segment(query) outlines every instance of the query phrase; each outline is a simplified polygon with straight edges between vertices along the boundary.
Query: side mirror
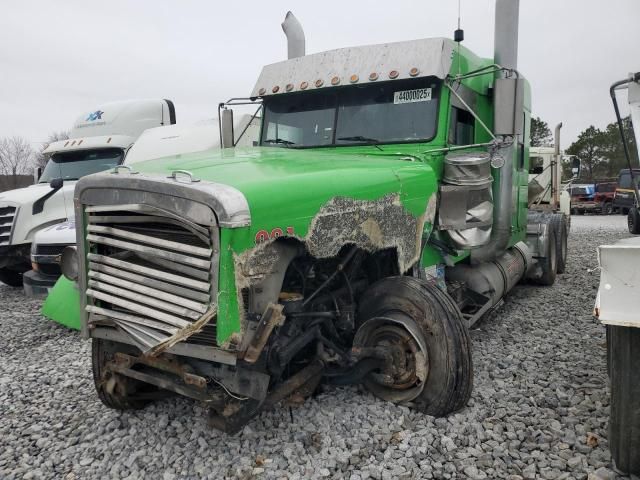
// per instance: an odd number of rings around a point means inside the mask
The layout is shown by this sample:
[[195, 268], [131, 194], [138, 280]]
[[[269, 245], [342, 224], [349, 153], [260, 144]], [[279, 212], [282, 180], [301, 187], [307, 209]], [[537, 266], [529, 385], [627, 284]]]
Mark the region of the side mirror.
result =
[[221, 148], [234, 148], [234, 143], [233, 110], [226, 108], [221, 111], [220, 125], [221, 131]]
[[54, 178], [56, 179], [52, 179], [50, 183], [50, 187], [55, 190], [59, 190], [63, 185], [63, 179], [61, 178]]
[[68, 279], [72, 281], [77, 281], [79, 274], [79, 261], [76, 246], [66, 246], [61, 255], [60, 263], [62, 272], [64, 276]]
[[42, 174], [42, 167], [36, 167], [34, 170], [34, 183], [38, 183], [39, 180]]
[[536, 166], [531, 169], [529, 173], [538, 175], [542, 173], [543, 173], [544, 169], [543, 166]]

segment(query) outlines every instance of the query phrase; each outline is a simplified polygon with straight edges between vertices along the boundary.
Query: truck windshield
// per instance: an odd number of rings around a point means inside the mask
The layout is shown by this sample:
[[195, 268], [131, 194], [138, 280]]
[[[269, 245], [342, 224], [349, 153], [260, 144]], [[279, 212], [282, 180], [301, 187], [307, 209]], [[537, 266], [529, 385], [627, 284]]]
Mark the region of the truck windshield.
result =
[[111, 148], [107, 149], [57, 153], [53, 154], [47, 163], [40, 178], [39, 183], [48, 183], [52, 180], [58, 178], [65, 180], [77, 180], [83, 176], [109, 169], [121, 163], [124, 153], [122, 149], [118, 148]]
[[307, 92], [269, 97], [264, 100], [264, 121], [261, 140], [261, 145], [293, 148], [344, 145], [399, 143], [429, 141], [436, 136], [440, 81], [433, 77], [428, 77], [338, 88], [318, 89]]
[[[618, 187], [622, 189], [632, 189], [633, 187], [632, 183], [631, 176], [628, 170], [621, 172], [619, 176]], [[636, 171], [635, 168], [633, 172], [636, 183], [640, 185], [640, 171]]]

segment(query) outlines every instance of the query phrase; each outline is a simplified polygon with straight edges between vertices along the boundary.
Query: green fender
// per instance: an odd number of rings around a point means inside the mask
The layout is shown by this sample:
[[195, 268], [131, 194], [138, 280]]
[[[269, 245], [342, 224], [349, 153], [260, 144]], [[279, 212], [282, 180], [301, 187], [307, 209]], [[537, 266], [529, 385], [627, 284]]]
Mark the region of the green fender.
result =
[[62, 275], [51, 290], [44, 303], [42, 310], [42, 315], [56, 322], [65, 326], [79, 331], [81, 327], [80, 316], [80, 296], [77, 284]]

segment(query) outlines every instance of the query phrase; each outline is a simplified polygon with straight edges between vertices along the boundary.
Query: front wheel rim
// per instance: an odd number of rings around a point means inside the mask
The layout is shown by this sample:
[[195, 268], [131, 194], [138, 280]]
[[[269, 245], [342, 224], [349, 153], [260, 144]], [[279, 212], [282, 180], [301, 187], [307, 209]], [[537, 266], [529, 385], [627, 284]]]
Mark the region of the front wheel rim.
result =
[[420, 337], [414, 321], [408, 318], [399, 319], [386, 317], [377, 317], [367, 321], [359, 328], [354, 339], [354, 347], [386, 347], [393, 351], [395, 371], [371, 372], [363, 381], [366, 387], [376, 395], [386, 400], [394, 402], [407, 402], [416, 398], [423, 391], [429, 372], [429, 358], [425, 343]]

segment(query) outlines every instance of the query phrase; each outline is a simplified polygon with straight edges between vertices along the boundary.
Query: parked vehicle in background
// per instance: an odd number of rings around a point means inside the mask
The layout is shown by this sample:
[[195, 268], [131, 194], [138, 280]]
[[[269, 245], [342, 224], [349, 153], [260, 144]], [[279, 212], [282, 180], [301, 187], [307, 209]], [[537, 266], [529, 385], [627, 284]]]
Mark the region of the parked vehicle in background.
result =
[[635, 196], [635, 191], [632, 179], [632, 172], [635, 179], [636, 185], [640, 182], [640, 168], [633, 168], [631, 174], [629, 169], [624, 169], [620, 171], [616, 188], [614, 193], [613, 204], [612, 206], [614, 211], [624, 215], [628, 215], [630, 209], [636, 205]]
[[614, 210], [613, 206], [613, 202], [617, 185], [616, 179], [611, 181], [597, 181], [595, 184], [595, 195], [594, 200], [599, 206], [599, 214], [608, 215], [612, 214]]
[[[553, 213], [554, 227], [558, 233], [556, 237], [557, 263], [557, 273], [563, 273], [566, 267], [567, 253], [567, 241], [570, 223], [571, 205], [571, 197], [568, 191], [562, 187], [562, 159], [563, 155], [560, 145], [560, 135], [562, 122], [555, 127], [554, 147], [531, 147], [528, 181], [528, 206], [530, 215], [537, 211], [543, 214]], [[580, 171], [580, 161], [575, 157], [572, 164], [572, 176], [578, 176]]]
[[[640, 476], [640, 315], [640, 283], [637, 278], [640, 267], [640, 236], [622, 240], [614, 244], [599, 247], [599, 258], [601, 277], [594, 313], [607, 328], [607, 353], [611, 398], [608, 442], [615, 465], [620, 471]], [[610, 91], [628, 166], [628, 178], [618, 186], [631, 191], [632, 198], [638, 198], [636, 169], [631, 170], [638, 160], [631, 158], [617, 101], [616, 90], [626, 89], [636, 142], [640, 141], [640, 72], [612, 84]], [[632, 201], [627, 203], [629, 232], [635, 234], [640, 234], [640, 219], [638, 215], [637, 202]]]
[[121, 164], [128, 149], [142, 132], [147, 128], [175, 123], [175, 110], [171, 100], [130, 100], [105, 104], [80, 115], [75, 122], [69, 139], [51, 143], [44, 152], [50, 157], [39, 177], [36, 185], [0, 194], [0, 281], [18, 287], [25, 283], [28, 292], [45, 284], [49, 280], [35, 271], [28, 272], [31, 268], [31, 254], [58, 258], [61, 252], [55, 253], [47, 247], [46, 252], [32, 251], [31, 246], [35, 234], [40, 230], [62, 222], [74, 220], [73, 192], [78, 179], [90, 174], [110, 169]]
[[[193, 125], [172, 125], [151, 128], [144, 131], [126, 153], [123, 164], [134, 169], [137, 163], [162, 157], [175, 156], [178, 162], [182, 154], [204, 151], [219, 147], [219, 129], [217, 119], [199, 122]], [[75, 219], [43, 229], [35, 234], [31, 250], [32, 272], [26, 273], [25, 293], [30, 296], [46, 295], [51, 289], [61, 275], [60, 266], [61, 253], [66, 246], [74, 245], [76, 241]], [[239, 119], [236, 128], [240, 131], [246, 127], [246, 134], [240, 142], [238, 146], [249, 146], [257, 139], [260, 119], [245, 115]], [[32, 276], [38, 279], [37, 283], [31, 281]], [[45, 304], [44, 313], [50, 311]]]
[[594, 213], [599, 212], [600, 207], [596, 201], [595, 197], [596, 195], [596, 187], [594, 183], [582, 183], [580, 184], [574, 184], [570, 186], [568, 190], [571, 197], [571, 206], [572, 214], [582, 215], [586, 213]]

